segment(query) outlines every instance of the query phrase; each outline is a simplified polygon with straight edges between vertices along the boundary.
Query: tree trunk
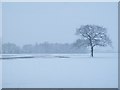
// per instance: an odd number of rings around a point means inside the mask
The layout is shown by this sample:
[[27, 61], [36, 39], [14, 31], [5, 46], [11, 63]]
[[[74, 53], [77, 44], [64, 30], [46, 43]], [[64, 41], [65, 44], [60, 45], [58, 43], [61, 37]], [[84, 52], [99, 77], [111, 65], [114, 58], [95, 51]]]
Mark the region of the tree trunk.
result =
[[93, 47], [91, 45], [91, 57], [93, 57]]

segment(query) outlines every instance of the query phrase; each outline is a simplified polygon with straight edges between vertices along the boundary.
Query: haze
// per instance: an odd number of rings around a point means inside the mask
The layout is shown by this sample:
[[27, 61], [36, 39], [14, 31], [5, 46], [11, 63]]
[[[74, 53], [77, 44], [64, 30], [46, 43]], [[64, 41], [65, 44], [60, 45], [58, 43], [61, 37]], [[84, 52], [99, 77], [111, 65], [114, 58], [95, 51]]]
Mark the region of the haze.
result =
[[79, 28], [81, 25], [92, 24], [103, 26], [107, 28], [108, 34], [111, 39], [112, 40], [114, 49], [117, 50], [118, 36], [117, 34], [118, 30], [118, 17], [117, 2], [115, 3], [88, 3], [90, 2], [84, 3], [70, 3], [66, 2], [62, 3], [54, 3], [52, 2], [44, 3], [40, 2], [42, 3], [3, 3], [3, 8], [2, 13], [3, 11], [3, 42], [9, 42], [14, 43], [21, 46], [21, 45], [28, 44], [32, 44], [37, 43], [35, 42], [41, 43], [46, 41], [52, 43], [73, 43], [79, 37], [75, 36], [76, 28]]

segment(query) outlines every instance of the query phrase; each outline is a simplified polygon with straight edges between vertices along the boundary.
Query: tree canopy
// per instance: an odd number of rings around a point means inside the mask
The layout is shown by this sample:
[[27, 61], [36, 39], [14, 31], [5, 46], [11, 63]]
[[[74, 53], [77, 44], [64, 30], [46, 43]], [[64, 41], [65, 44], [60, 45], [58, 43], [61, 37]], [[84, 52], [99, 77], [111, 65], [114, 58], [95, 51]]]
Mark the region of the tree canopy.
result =
[[87, 46], [85, 47], [90, 46], [91, 48], [91, 55], [93, 58], [93, 48], [96, 46], [104, 46], [111, 45], [112, 42], [111, 41], [107, 34], [107, 29], [103, 27], [95, 25], [82, 25], [81, 27], [76, 30], [76, 35], [80, 36], [78, 37], [80, 38], [76, 41], [76, 45], [80, 47], [83, 46]]

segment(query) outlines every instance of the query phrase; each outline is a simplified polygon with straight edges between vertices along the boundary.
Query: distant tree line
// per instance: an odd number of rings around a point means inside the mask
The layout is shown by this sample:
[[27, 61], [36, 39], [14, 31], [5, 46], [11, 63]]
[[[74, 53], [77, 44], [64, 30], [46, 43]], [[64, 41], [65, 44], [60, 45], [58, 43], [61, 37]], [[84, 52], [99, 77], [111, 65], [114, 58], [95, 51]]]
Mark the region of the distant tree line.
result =
[[71, 44], [65, 43], [66, 44], [54, 43], [50, 43], [46, 42], [37, 44], [37, 43], [33, 45], [31, 44], [25, 45], [21, 47], [17, 46], [17, 45], [12, 43], [8, 43], [2, 44], [2, 53], [5, 54], [10, 54], [27, 53], [85, 53], [89, 51], [87, 47], [89, 47], [91, 51], [90, 50], [91, 56], [91, 57], [95, 56], [93, 55], [94, 51], [94, 47], [99, 46], [99, 47], [112, 46], [112, 42], [108, 36], [107, 33], [107, 29], [101, 26], [95, 25], [82, 25], [80, 28], [76, 29], [76, 35], [79, 36], [79, 39], [75, 40], [77, 41]]
[[22, 47], [15, 45], [17, 44], [10, 43], [6, 43], [2, 44], [2, 53], [5, 54], [18, 54], [27, 53], [25, 54], [29, 53], [27, 54], [32, 53], [30, 54], [35, 53], [41, 53], [39, 54], [44, 53], [42, 54], [46, 53], [50, 54], [55, 53], [65, 53], [63, 54], [68, 53], [86, 53], [87, 52], [87, 48], [85, 47], [80, 47], [82, 48], [78, 47], [80, 48], [74, 46], [74, 44], [70, 44], [66, 43], [65, 44], [55, 43], [51, 43], [45, 42], [43, 43], [38, 43], [40, 44], [37, 43], [33, 45], [34, 44], [30, 44], [24, 45]]

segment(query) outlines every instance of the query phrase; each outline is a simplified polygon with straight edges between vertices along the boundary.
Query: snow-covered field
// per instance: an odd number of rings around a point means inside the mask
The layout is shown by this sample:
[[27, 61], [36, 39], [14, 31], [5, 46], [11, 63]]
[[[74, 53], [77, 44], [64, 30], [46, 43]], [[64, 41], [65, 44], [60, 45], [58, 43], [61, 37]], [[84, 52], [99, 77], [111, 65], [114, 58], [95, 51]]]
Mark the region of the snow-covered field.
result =
[[[3, 59], [2, 69], [3, 71], [3, 88], [117, 88], [118, 86], [118, 57], [117, 53], [96, 53], [94, 58], [92, 58], [87, 54], [42, 54], [22, 55], [6, 55], [3, 57], [7, 57], [10, 59]], [[8, 57], [19, 57], [17, 58], [11, 58], [11, 59]], [[29, 57], [30, 55], [30, 59]]]
[[2, 60], [0, 60], [0, 89], [2, 89]]

